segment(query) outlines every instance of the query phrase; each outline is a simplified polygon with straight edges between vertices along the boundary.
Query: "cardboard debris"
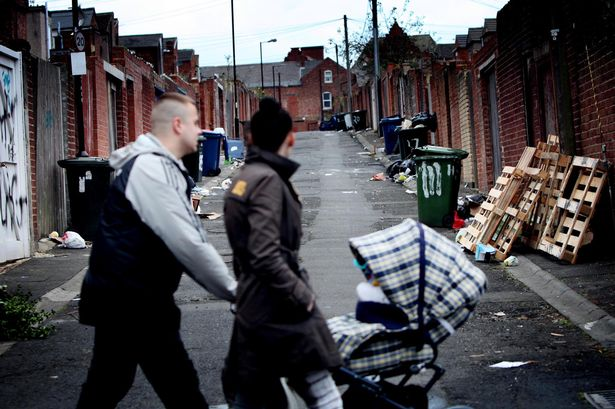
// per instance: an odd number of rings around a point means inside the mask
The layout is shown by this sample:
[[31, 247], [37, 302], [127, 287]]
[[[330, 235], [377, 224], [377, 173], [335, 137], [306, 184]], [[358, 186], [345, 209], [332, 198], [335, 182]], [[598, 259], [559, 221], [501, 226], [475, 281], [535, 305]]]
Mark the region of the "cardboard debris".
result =
[[215, 220], [222, 216], [223, 215], [214, 212], [206, 213], [200, 213], [200, 212], [196, 214], [200, 217], [205, 218], [209, 220]]

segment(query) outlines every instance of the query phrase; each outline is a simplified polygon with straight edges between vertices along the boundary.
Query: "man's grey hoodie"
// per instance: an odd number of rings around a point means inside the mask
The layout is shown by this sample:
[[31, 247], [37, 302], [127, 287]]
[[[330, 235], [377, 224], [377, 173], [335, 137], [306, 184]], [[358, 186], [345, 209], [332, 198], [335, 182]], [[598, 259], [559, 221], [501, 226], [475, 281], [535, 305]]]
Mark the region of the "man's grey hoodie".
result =
[[232, 302], [235, 298], [236, 282], [218, 253], [208, 241], [200, 220], [193, 210], [189, 196], [191, 188], [187, 172], [182, 162], [176, 158], [151, 134], [143, 134], [133, 143], [113, 152], [110, 158], [110, 164], [117, 172], [104, 208], [98, 232], [93, 245], [89, 270], [84, 280], [81, 297], [80, 310], [82, 323], [97, 325], [101, 316], [108, 316], [103, 311], [108, 300], [115, 298], [119, 308], [141, 309], [143, 305], [151, 304], [149, 308], [157, 308], [172, 302], [172, 295], [177, 288], [182, 270], [210, 292], [218, 297]]

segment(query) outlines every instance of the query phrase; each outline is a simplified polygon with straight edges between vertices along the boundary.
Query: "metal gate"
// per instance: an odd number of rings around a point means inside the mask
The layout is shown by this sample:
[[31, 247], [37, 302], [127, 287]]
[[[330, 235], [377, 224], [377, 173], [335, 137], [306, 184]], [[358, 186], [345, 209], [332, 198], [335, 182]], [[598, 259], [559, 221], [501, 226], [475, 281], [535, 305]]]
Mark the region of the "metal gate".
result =
[[37, 191], [38, 229], [40, 235], [45, 236], [52, 231], [63, 231], [67, 228], [66, 191], [65, 171], [58, 166], [57, 162], [65, 157], [65, 142], [63, 121], [62, 88], [61, 83], [60, 68], [47, 62], [38, 59], [37, 102], [37, 115], [36, 170]]
[[0, 262], [26, 257], [30, 256], [30, 203], [29, 203], [26, 154], [26, 138], [24, 116], [24, 102], [21, 54], [0, 45]]

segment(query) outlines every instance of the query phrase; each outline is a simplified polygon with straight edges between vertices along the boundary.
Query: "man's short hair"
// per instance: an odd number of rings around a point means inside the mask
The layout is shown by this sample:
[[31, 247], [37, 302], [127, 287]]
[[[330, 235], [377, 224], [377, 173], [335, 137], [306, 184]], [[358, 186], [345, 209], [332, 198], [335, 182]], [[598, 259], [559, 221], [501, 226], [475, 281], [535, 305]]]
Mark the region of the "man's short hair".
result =
[[151, 118], [152, 130], [163, 129], [169, 126], [175, 117], [179, 117], [186, 121], [186, 105], [192, 105], [196, 107], [195, 101], [189, 97], [175, 92], [168, 92], [159, 97], [158, 101], [153, 106]]
[[191, 98], [185, 95], [175, 92], [168, 92], [161, 95], [155, 105], [168, 100], [175, 101], [181, 103], [187, 104], [191, 104], [196, 106], [195, 101]]

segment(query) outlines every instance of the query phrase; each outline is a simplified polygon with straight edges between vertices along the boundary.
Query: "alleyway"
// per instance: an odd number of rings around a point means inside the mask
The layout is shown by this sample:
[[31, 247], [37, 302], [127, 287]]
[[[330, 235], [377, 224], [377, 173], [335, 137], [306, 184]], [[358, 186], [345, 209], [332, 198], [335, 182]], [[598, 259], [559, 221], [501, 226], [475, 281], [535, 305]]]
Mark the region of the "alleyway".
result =
[[[581, 398], [583, 392], [614, 388], [615, 357], [557, 312], [532, 291], [517, 281], [498, 264], [482, 265], [489, 279], [488, 291], [478, 308], [476, 315], [457, 333], [441, 345], [439, 363], [448, 371], [432, 392], [431, 408], [442, 408], [446, 405], [466, 404], [476, 408], [590, 408]], [[311, 276], [321, 309], [329, 317], [353, 311], [356, 300], [355, 287], [363, 278], [353, 265], [347, 238], [392, 226], [409, 217], [417, 217], [416, 197], [406, 193], [404, 188], [389, 182], [368, 181], [373, 174], [383, 171], [382, 165], [364, 152], [361, 145], [344, 133], [299, 133], [293, 159], [303, 164], [293, 179], [304, 203], [304, 236], [301, 257]], [[56, 333], [46, 340], [17, 343], [0, 358], [0, 408], [69, 408], [74, 406], [91, 357], [93, 329], [78, 325], [75, 317], [76, 305], [73, 301], [67, 310], [55, 317]], [[185, 277], [176, 295], [183, 312], [183, 334], [185, 343], [201, 377], [202, 387], [211, 405], [223, 405], [219, 376], [227, 346], [232, 317], [227, 303], [213, 300], [190, 279]], [[134, 386], [119, 408], [158, 408], [162, 406], [143, 376], [139, 374]], [[229, 263], [231, 256], [224, 229], [223, 218], [204, 222], [211, 241]], [[216, 195], [204, 198], [202, 204], [204, 210], [222, 213], [222, 189], [213, 189]], [[495, 369], [488, 366], [503, 361], [532, 361], [519, 369]], [[441, 230], [452, 238], [452, 230]]]

